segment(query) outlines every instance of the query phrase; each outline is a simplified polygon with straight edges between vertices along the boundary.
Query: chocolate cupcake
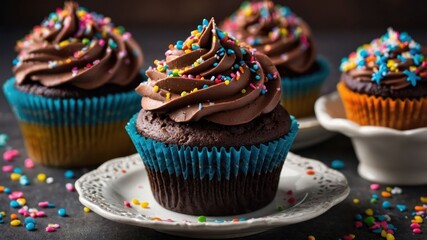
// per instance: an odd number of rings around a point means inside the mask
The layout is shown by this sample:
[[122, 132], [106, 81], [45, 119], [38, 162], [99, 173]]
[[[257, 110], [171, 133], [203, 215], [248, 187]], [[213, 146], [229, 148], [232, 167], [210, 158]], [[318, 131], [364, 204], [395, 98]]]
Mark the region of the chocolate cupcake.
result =
[[245, 213], [259, 209], [271, 202], [276, 194], [281, 168], [298, 129], [298, 124], [280, 105], [281, 86], [277, 70], [269, 58], [254, 49], [242, 48], [237, 41], [216, 27], [215, 20], [204, 20], [185, 41], [179, 41], [166, 52], [166, 60], [155, 61], [155, 66], [147, 70], [148, 81], [142, 84], [135, 90], [142, 95], [142, 110], [131, 119], [126, 128], [145, 164], [154, 196], [157, 202], [164, 207], [173, 211], [196, 215], [231, 215]]
[[404, 32], [400, 33], [390, 28], [385, 35], [359, 47], [356, 52], [351, 53], [348, 58], [343, 58], [340, 68], [342, 72], [341, 81], [337, 86], [345, 107], [347, 118], [361, 125], [381, 126], [401, 130], [405, 130], [423, 127], [427, 127], [427, 49], [413, 40], [411, 36]]
[[3, 90], [19, 122], [29, 156], [37, 162], [52, 166], [81, 166], [98, 164], [109, 159], [130, 154], [135, 150], [123, 129], [127, 121], [139, 107], [139, 95], [132, 90], [145, 78], [139, 73], [142, 63], [142, 53], [138, 45], [123, 27], [115, 27], [110, 18], [86, 10], [73, 2], [65, 2], [64, 8], [55, 11], [23, 39], [18, 41], [16, 48], [20, 55], [14, 60], [14, 69], [15, 77], [6, 81]]
[[322, 85], [329, 73], [329, 69], [328, 65], [324, 59], [317, 56], [316, 50], [312, 38], [310, 28], [302, 19], [297, 16], [287, 7], [276, 5], [271, 1], [255, 1], [251, 2], [244, 2], [239, 9], [223, 22], [222, 28], [227, 31], [241, 41], [255, 48], [269, 57], [276, 66], [282, 78], [282, 83], [283, 89], [282, 93], [281, 104], [293, 115], [297, 117], [306, 117], [314, 114], [314, 104], [320, 93], [320, 89]]

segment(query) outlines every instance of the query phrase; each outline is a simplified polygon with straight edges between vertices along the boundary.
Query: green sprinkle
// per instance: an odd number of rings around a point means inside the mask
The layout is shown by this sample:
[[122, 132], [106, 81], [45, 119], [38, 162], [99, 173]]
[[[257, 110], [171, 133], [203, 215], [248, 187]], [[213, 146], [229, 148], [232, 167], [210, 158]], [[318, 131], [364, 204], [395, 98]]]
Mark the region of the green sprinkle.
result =
[[204, 216], [199, 216], [197, 219], [198, 222], [206, 222], [206, 217]]
[[374, 223], [375, 222], [375, 218], [371, 216], [370, 216], [368, 218], [367, 216], [364, 220], [364, 223], [368, 225], [368, 226], [372, 226]]
[[2, 147], [6, 145], [8, 140], [8, 135], [6, 134], [0, 134], [0, 147]]
[[87, 38], [83, 38], [82, 43], [86, 45], [90, 43], [90, 40]]
[[285, 209], [281, 206], [278, 206], [277, 209], [278, 212], [280, 212], [284, 210]]

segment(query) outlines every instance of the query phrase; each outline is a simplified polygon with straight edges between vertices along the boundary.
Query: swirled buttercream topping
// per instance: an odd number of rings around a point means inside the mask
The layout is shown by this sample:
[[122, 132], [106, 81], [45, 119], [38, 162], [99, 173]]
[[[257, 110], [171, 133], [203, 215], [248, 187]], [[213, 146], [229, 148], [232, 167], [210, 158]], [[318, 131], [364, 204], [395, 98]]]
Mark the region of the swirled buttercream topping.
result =
[[223, 22], [222, 28], [234, 35], [238, 39], [250, 45], [270, 57], [275, 65], [279, 68], [284, 68], [296, 73], [304, 73], [308, 71], [315, 61], [316, 52], [312, 42], [310, 29], [306, 23], [292, 12], [288, 7], [276, 5], [271, 1], [255, 1], [251, 2], [244, 2], [238, 10]]
[[261, 114], [271, 112], [279, 103], [281, 91], [280, 77], [274, 65], [268, 57], [254, 49], [241, 47], [238, 41], [216, 27], [214, 19], [209, 21], [205, 19], [202, 24], [197, 27], [185, 41], [177, 41], [175, 45], [171, 44], [165, 55], [165, 60], [155, 60], [155, 66], [147, 70], [148, 81], [139, 85], [136, 91], [142, 95], [142, 109], [149, 110], [167, 114], [173, 121], [180, 122], [196, 121], [202, 118], [212, 122], [224, 125], [235, 125], [247, 123]]
[[106, 84], [114, 84], [122, 86], [130, 84], [141, 68], [143, 59], [141, 50], [129, 32], [122, 27], [115, 27], [109, 18], [93, 12], [89, 12], [84, 8], [79, 7], [77, 3], [71, 2], [65, 2], [64, 8], [52, 13], [38, 26], [34, 27], [33, 31], [23, 39], [17, 42], [16, 48], [19, 52], [18, 57], [13, 61], [17, 84], [34, 81], [48, 87], [65, 84], [69, 84], [82, 89], [94, 89]]

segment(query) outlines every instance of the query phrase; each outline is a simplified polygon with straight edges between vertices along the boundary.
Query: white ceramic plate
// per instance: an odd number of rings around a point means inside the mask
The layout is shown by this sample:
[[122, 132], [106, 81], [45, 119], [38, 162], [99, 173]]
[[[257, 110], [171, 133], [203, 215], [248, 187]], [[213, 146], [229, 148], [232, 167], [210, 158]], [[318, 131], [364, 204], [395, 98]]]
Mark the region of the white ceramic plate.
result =
[[323, 96], [316, 101], [315, 110], [318, 119], [322, 126], [331, 131], [339, 132], [351, 138], [357, 156], [359, 160], [358, 172], [362, 177], [371, 181], [397, 185], [414, 185], [427, 184], [427, 151], [424, 149], [427, 144], [427, 128], [420, 128], [412, 130], [401, 131], [385, 127], [369, 126], [361, 126], [351, 121], [346, 119], [344, 107], [337, 92]]
[[[150, 228], [169, 234], [189, 237], [206, 238], [226, 238], [246, 236], [265, 231], [272, 228], [296, 223], [308, 220], [320, 215], [346, 198], [350, 190], [345, 177], [339, 172], [329, 168], [319, 161], [308, 159], [289, 153], [282, 171], [278, 192], [273, 202], [264, 208], [254, 212], [237, 216], [217, 217], [207, 217], [207, 222], [199, 223], [196, 216], [181, 214], [166, 210], [156, 203], [152, 194], [145, 169], [138, 154], [127, 157], [111, 160], [103, 164], [97, 169], [87, 173], [77, 180], [75, 185], [78, 192], [81, 203], [103, 217], [117, 222]], [[133, 198], [149, 202], [149, 208], [145, 209], [134, 205], [130, 208], [124, 206], [124, 200], [129, 201]], [[237, 222], [231, 222], [235, 218], [245, 218], [248, 220]], [[315, 175], [306, 174], [307, 169], [314, 169]], [[292, 204], [288, 202], [292, 196], [296, 201]], [[225, 220], [221, 223], [215, 222], [215, 220]], [[277, 211], [278, 207], [282, 207], [283, 211]], [[157, 217], [163, 220], [152, 220]], [[294, 191], [290, 196], [289, 190]]]
[[306, 148], [317, 144], [322, 142], [335, 135], [335, 133], [328, 131], [322, 127], [316, 117], [312, 115], [312, 117], [299, 118], [297, 120], [299, 124], [299, 130], [295, 140], [292, 146], [292, 150], [296, 150]]

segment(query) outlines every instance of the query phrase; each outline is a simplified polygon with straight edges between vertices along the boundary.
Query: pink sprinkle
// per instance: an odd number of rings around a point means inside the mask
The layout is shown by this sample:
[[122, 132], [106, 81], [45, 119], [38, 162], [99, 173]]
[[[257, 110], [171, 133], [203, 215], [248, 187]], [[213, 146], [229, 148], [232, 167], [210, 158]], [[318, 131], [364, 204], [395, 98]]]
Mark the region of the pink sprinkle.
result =
[[71, 183], [67, 183], [65, 186], [68, 191], [74, 191], [75, 189], [73, 184]]
[[289, 195], [293, 195], [293, 191], [292, 190], [288, 190], [290, 191], [287, 191], [288, 196]]
[[2, 171], [5, 172], [9, 173], [12, 172], [13, 172], [13, 168], [15, 168], [11, 165], [6, 165], [2, 167]]
[[35, 166], [33, 161], [29, 158], [28, 158], [24, 160], [24, 166], [29, 169], [35, 168], [33, 167]]
[[39, 217], [45, 217], [46, 216], [44, 211], [38, 211], [37, 213], [36, 211], [36, 216]]
[[414, 228], [413, 231], [413, 233], [417, 234], [421, 234], [422, 232], [423, 231], [419, 228]]
[[415, 228], [420, 228], [420, 225], [417, 223], [413, 223], [409, 226], [414, 229]]
[[373, 184], [371, 184], [370, 187], [371, 190], [378, 190], [380, 187], [380, 185], [375, 183]]
[[123, 40], [127, 40], [132, 36], [131, 33], [127, 32], [125, 32], [122, 36]]
[[102, 48], [105, 44], [105, 41], [102, 39], [99, 40], [99, 44]]
[[19, 151], [15, 149], [11, 149], [6, 151], [3, 153], [3, 159], [8, 162], [11, 162], [15, 157], [19, 156]]
[[45, 201], [43, 202], [39, 202], [38, 205], [40, 207], [47, 208], [49, 204], [49, 202]]
[[50, 223], [52, 224], [48, 224], [48, 227], [51, 227], [55, 229], [59, 229], [60, 227], [60, 225], [56, 223], [54, 224]]
[[288, 202], [292, 204], [296, 202], [296, 199], [294, 197], [290, 197], [288, 200]]
[[15, 200], [19, 198], [22, 198], [24, 196], [23, 192], [15, 191], [16, 192], [12, 192], [10, 195], [9, 193], [9, 199], [11, 200]]
[[30, 215], [32, 218], [36, 218], [37, 217], [37, 213], [35, 212], [31, 212]]
[[360, 228], [363, 227], [363, 223], [360, 221], [356, 221], [354, 224], [356, 228]]
[[53, 232], [56, 230], [52, 227], [48, 227], [50, 226], [46, 227], [46, 232]]
[[256, 88], [254, 84], [250, 83], [250, 87], [254, 89], [255, 91]]
[[394, 235], [394, 231], [392, 229], [388, 229], [387, 232], [388, 233]]
[[124, 201], [124, 205], [129, 208], [131, 208], [131, 206], [130, 202], [126, 201]]

